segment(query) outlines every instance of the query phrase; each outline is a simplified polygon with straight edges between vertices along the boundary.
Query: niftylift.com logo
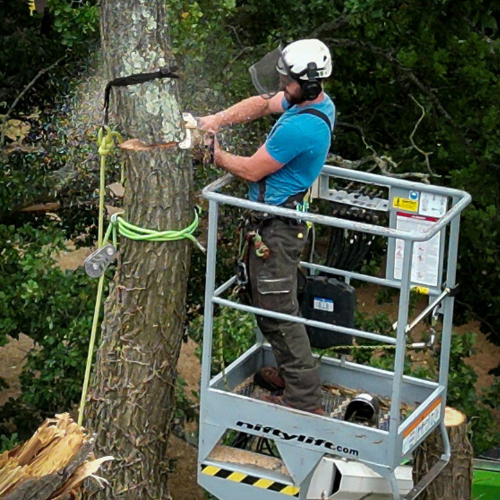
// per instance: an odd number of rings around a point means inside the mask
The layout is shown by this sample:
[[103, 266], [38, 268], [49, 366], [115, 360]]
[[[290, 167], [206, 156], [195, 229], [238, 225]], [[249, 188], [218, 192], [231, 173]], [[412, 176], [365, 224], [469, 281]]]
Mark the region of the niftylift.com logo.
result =
[[326, 449], [330, 451], [339, 453], [353, 457], [359, 456], [359, 451], [354, 449], [332, 443], [323, 439], [313, 437], [300, 434], [288, 434], [287, 432], [268, 426], [264, 426], [261, 424], [255, 424], [239, 421], [235, 424], [238, 427], [272, 436], [279, 439], [290, 442], [291, 441], [295, 441], [307, 444], [309, 444]]

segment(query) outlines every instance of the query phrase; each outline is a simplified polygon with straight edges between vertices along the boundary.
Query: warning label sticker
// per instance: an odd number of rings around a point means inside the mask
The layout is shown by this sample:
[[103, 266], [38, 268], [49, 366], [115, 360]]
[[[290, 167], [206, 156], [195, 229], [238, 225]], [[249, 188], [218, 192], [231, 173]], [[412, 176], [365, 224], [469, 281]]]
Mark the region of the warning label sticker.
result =
[[393, 207], [396, 208], [407, 211], [412, 212], [417, 212], [418, 210], [419, 203], [418, 202], [418, 198], [417, 200], [407, 199], [408, 198], [395, 197], [393, 200]]
[[334, 310], [334, 304], [333, 300], [330, 299], [314, 297], [314, 306], [313, 304], [314, 309], [315, 309], [327, 312], [333, 312]]
[[[426, 287], [434, 287], [438, 286], [441, 266], [440, 264], [441, 244], [441, 233], [439, 232], [430, 239], [426, 241], [416, 242], [413, 245], [413, 256], [411, 270], [411, 282]], [[396, 218], [396, 228], [402, 231], [415, 234], [423, 234], [431, 228], [439, 219], [431, 217], [426, 217], [402, 212], [398, 212]], [[394, 265], [394, 278], [398, 280], [402, 279], [403, 262], [405, 241], [401, 239], [397, 239], [395, 244]]]
[[442, 398], [439, 397], [427, 408], [423, 412], [403, 433], [403, 454], [405, 454], [440, 420], [442, 405]]

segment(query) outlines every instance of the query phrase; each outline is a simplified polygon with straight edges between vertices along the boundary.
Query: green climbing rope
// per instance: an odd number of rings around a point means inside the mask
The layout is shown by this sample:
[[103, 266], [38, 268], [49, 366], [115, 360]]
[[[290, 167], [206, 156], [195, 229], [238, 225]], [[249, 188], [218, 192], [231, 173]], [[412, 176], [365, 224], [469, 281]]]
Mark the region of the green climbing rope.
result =
[[131, 223], [125, 220], [120, 216], [122, 214], [113, 214], [111, 217], [111, 223], [113, 226], [114, 232], [116, 230], [123, 236], [129, 239], [137, 241], [154, 241], [158, 242], [171, 241], [176, 241], [182, 239], [188, 239], [198, 246], [200, 250], [205, 251], [205, 250], [193, 235], [199, 225], [199, 217], [198, 210], [195, 210], [195, 216], [193, 222], [187, 227], [180, 230], [170, 230], [160, 231], [142, 228]]

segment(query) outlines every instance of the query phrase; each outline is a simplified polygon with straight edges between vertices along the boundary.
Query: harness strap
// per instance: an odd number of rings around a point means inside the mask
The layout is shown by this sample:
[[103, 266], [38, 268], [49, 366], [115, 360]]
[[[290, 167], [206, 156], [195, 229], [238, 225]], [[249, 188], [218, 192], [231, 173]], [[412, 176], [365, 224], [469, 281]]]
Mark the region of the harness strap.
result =
[[332, 125], [327, 115], [321, 111], [314, 108], [307, 108], [297, 113], [298, 114], [310, 114], [316, 116], [320, 118], [327, 124], [330, 131], [332, 130]]
[[171, 68], [161, 68], [159, 71], [150, 73], [143, 73], [135, 74], [124, 77], [120, 77], [108, 82], [105, 88], [104, 104], [105, 116], [104, 122], [106, 126], [108, 122], [110, 92], [112, 87], [125, 86], [139, 84], [162, 78], [180, 78], [174, 71], [176, 71], [178, 67], [173, 67]]
[[261, 203], [265, 203], [266, 182], [267, 177], [265, 177], [258, 181], [259, 187], [259, 192], [258, 199], [257, 201]]

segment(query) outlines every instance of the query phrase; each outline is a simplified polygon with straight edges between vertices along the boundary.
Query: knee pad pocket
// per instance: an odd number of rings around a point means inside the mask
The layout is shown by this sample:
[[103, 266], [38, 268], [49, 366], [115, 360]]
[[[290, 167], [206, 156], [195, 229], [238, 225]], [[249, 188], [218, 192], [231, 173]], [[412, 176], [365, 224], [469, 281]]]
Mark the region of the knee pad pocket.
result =
[[293, 276], [285, 276], [279, 277], [270, 275], [266, 272], [261, 272], [257, 277], [258, 304], [255, 305], [264, 309], [288, 314], [293, 313], [297, 307], [297, 301], [294, 292], [295, 285]]

